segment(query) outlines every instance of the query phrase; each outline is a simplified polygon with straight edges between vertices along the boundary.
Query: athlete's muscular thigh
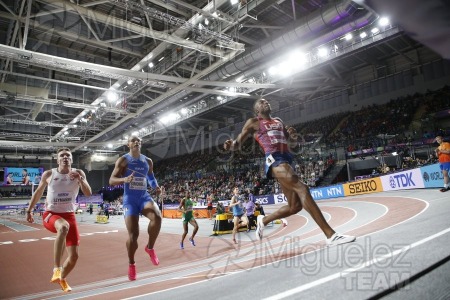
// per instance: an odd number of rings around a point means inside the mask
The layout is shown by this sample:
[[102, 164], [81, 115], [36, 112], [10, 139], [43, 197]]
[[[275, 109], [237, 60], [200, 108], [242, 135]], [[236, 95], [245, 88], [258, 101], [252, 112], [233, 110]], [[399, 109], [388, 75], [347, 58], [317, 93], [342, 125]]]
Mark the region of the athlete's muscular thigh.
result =
[[288, 163], [283, 163], [275, 167], [272, 167], [272, 176], [277, 179], [280, 183], [281, 184], [287, 187], [292, 187], [292, 188], [299, 183], [299, 179], [297, 175], [292, 168]]

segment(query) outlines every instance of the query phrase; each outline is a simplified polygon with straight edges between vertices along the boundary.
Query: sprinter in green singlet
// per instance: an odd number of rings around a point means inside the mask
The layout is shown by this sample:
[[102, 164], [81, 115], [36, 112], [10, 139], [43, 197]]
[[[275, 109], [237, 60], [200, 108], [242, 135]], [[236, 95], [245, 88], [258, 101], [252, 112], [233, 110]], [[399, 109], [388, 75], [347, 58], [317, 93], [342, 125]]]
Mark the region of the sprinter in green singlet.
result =
[[195, 245], [194, 238], [199, 228], [199, 227], [194, 217], [193, 210], [193, 202], [191, 198], [190, 193], [188, 190], [185, 194], [185, 198], [182, 199], [179, 206], [178, 210], [182, 212], [182, 218], [184, 233], [183, 231], [182, 238], [180, 244], [180, 249], [184, 249], [184, 240], [186, 236], [188, 233], [188, 223], [195, 227], [192, 235], [189, 239], [189, 240], [194, 247]]

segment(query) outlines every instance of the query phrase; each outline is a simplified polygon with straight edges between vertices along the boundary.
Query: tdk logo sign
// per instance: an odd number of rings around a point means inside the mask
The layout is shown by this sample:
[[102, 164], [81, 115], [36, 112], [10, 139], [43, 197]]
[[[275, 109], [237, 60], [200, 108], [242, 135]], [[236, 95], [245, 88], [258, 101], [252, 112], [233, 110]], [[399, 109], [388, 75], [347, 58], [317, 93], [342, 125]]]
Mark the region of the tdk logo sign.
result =
[[411, 187], [411, 186], [415, 187], [416, 185], [412, 179], [412, 177], [413, 173], [411, 171], [410, 173], [406, 173], [390, 176], [389, 181], [391, 188], [402, 187]]

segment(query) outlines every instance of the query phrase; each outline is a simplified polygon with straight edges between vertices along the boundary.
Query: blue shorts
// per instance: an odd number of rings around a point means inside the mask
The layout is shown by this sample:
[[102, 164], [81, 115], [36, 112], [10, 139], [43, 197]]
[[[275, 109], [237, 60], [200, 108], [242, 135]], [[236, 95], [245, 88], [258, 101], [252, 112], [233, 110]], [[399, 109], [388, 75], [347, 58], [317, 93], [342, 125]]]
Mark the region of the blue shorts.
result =
[[282, 163], [287, 163], [292, 166], [293, 158], [291, 153], [285, 153], [275, 152], [273, 153], [266, 153], [265, 158], [265, 174], [267, 178], [271, 179], [273, 178], [271, 172], [271, 167], [275, 167], [281, 164]]
[[443, 170], [447, 170], [445, 171], [450, 172], [450, 162], [446, 162], [444, 163], [440, 163], [440, 169]]
[[124, 217], [131, 216], [139, 216], [142, 211], [147, 203], [149, 202], [153, 202], [152, 198], [148, 192], [146, 192], [140, 195], [128, 195], [124, 193], [123, 201]]

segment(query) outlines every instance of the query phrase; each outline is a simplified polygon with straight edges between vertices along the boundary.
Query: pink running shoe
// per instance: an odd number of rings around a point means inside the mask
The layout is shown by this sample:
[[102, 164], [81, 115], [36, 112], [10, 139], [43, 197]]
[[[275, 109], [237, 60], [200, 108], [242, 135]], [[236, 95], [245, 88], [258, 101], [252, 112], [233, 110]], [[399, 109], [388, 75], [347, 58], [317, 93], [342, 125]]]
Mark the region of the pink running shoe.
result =
[[147, 245], [145, 248], [145, 251], [149, 254], [150, 258], [151, 261], [153, 265], [159, 265], [159, 260], [154, 249], [149, 249]]
[[136, 274], [136, 268], [135, 264], [130, 264], [129, 266], [128, 273], [128, 277], [130, 281], [132, 281], [136, 280], [137, 275]]

